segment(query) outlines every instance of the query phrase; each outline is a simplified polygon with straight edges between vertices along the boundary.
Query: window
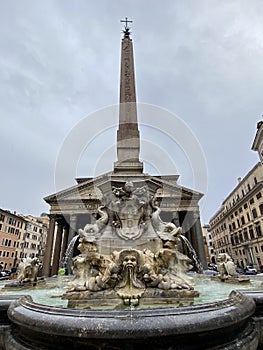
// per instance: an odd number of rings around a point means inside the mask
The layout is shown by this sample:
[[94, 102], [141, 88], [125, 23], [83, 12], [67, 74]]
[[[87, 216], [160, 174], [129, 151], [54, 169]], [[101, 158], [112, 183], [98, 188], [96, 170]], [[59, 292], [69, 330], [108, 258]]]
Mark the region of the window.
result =
[[244, 209], [247, 209], [248, 208], [248, 204], [246, 202], [244, 205]]
[[250, 227], [249, 225], [249, 230], [250, 238], [253, 239], [255, 238], [253, 227], [252, 224]]
[[256, 198], [259, 199], [263, 196], [262, 195], [260, 191], [258, 194], [257, 192]]
[[263, 215], [263, 204], [260, 204], [259, 207], [261, 215]]
[[252, 214], [254, 219], [257, 218], [257, 212], [255, 207], [253, 210], [252, 208]]
[[252, 197], [249, 202], [250, 204], [254, 204], [254, 199]]
[[255, 248], [255, 252], [258, 253], [258, 249], [256, 245]]
[[250, 221], [250, 217], [249, 213], [247, 213], [247, 217], [248, 221]]
[[244, 231], [244, 237], [245, 241], [248, 241], [248, 235], [247, 228], [245, 228]]
[[262, 232], [261, 228], [260, 223], [256, 223], [256, 227], [255, 227], [258, 237], [262, 237]]
[[257, 183], [257, 179], [258, 178], [254, 177], [254, 182], [256, 186]]
[[245, 221], [244, 216], [241, 216], [241, 222], [243, 226], [245, 223]]
[[250, 184], [247, 185], [248, 191], [250, 191], [251, 190], [250, 185]]

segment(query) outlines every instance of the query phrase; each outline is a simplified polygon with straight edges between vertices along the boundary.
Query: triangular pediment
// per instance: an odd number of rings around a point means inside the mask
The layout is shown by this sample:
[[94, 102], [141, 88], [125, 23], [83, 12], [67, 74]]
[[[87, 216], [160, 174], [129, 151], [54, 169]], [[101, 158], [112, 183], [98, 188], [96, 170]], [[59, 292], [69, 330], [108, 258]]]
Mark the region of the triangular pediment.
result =
[[102, 193], [106, 193], [112, 190], [113, 187], [123, 187], [126, 181], [132, 181], [136, 187], [141, 187], [145, 185], [149, 188], [151, 195], [155, 194], [159, 197], [163, 197], [167, 198], [171, 197], [175, 198], [194, 199], [198, 200], [204, 195], [201, 193], [177, 184], [178, 175], [163, 176], [152, 176], [147, 174], [131, 175], [117, 175], [110, 172], [94, 178], [77, 179], [78, 184], [66, 189], [53, 194], [44, 198], [45, 201], [50, 204], [59, 201], [93, 200], [102, 200]]

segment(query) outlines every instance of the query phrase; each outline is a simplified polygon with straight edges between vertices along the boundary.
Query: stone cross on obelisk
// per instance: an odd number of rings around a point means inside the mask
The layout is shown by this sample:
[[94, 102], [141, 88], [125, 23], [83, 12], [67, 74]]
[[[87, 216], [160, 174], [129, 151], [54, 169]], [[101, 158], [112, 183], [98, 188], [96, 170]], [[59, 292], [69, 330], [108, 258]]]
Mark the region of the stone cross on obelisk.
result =
[[130, 35], [130, 28], [128, 27], [128, 23], [133, 23], [127, 19], [120, 21], [126, 23], [123, 31], [124, 35], [122, 40], [121, 55], [120, 91], [119, 123], [119, 127], [117, 133], [117, 162], [114, 163], [114, 172], [117, 173], [127, 174], [134, 173], [142, 173], [143, 169], [143, 164], [139, 161], [140, 145], [140, 134], [138, 128], [136, 98], [134, 64], [133, 53], [133, 44]]

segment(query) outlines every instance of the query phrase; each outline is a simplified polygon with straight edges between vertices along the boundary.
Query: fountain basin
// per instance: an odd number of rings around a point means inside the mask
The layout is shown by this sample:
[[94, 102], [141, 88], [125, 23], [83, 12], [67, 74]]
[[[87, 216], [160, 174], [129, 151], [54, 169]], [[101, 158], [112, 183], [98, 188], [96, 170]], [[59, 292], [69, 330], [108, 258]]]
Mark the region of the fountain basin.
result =
[[13, 325], [12, 329], [7, 336], [7, 346], [3, 349], [62, 349], [66, 347], [97, 349], [149, 349], [211, 349], [215, 347], [219, 349], [235, 349], [252, 350], [257, 349], [259, 340], [259, 330], [252, 317], [255, 311], [256, 305], [252, 297], [240, 292], [232, 292], [228, 299], [216, 302], [184, 307], [136, 310], [132, 308], [121, 310], [92, 310], [59, 308], [35, 303], [30, 296], [25, 296], [11, 302], [8, 312], [8, 316]]

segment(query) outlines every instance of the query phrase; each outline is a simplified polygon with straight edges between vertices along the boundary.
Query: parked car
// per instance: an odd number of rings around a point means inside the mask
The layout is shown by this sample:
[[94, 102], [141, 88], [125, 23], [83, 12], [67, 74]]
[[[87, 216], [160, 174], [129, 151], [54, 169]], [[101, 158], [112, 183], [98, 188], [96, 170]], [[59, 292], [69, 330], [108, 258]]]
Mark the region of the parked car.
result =
[[244, 274], [245, 272], [243, 268], [239, 267], [237, 267], [236, 270], [237, 273], [240, 274]]
[[251, 266], [247, 266], [245, 269], [245, 274], [248, 275], [256, 275], [257, 274], [257, 270]]
[[208, 263], [208, 269], [214, 271], [218, 272], [218, 269], [216, 264], [212, 263]]
[[8, 278], [10, 276], [11, 272], [10, 270], [2, 270], [0, 273], [0, 277], [3, 277]]

